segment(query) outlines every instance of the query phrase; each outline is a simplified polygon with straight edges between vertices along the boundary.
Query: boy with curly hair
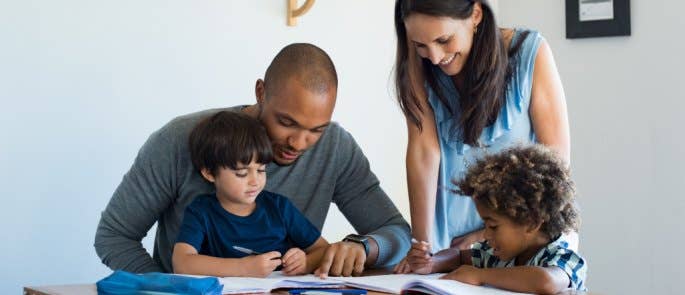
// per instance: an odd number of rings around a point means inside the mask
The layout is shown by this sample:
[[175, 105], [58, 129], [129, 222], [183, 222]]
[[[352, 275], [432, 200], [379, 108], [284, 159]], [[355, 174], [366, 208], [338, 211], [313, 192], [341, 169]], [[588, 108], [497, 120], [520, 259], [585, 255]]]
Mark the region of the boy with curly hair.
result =
[[[577, 230], [580, 222], [579, 213], [575, 203], [575, 188], [568, 171], [560, 159], [550, 150], [540, 145], [511, 148], [497, 154], [486, 156], [470, 167], [463, 180], [455, 181], [459, 193], [473, 198], [478, 212], [485, 224], [484, 241], [473, 244], [470, 255], [456, 255], [454, 261], [437, 261], [432, 267], [437, 271], [453, 271], [442, 277], [476, 285], [487, 285], [519, 292], [543, 294], [554, 294], [568, 288], [584, 291], [587, 267], [586, 260], [569, 248], [562, 234]], [[426, 245], [420, 243], [413, 246], [417, 251], [411, 252], [422, 253]], [[412, 259], [430, 261], [427, 256], [417, 256]]]

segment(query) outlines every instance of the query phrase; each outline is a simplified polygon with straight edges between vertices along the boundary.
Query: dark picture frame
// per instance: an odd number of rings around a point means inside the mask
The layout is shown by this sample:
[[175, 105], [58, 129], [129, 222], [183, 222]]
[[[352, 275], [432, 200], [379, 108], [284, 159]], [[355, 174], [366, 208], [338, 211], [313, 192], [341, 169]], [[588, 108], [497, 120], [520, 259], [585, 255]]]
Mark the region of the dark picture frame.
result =
[[[614, 36], [631, 36], [630, 10], [630, 0], [566, 0], [566, 39]], [[585, 5], [590, 4], [590, 5], [602, 2], [612, 2], [613, 6], [613, 17], [609, 19], [587, 20], [581, 20], [580, 9], [581, 1]]]

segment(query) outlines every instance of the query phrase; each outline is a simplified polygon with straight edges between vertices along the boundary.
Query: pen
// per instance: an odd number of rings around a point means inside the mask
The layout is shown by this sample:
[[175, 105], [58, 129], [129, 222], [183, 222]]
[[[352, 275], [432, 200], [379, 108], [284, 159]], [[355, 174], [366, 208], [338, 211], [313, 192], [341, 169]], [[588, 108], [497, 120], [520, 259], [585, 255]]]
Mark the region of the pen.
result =
[[[242, 253], [249, 255], [261, 255], [265, 253], [258, 252], [244, 247], [243, 247], [235, 245], [232, 248]], [[281, 257], [276, 257], [278, 258], [272, 258], [272, 260], [281, 259]]]
[[250, 249], [234, 245], [232, 248], [242, 253], [249, 255], [259, 255], [264, 254]]
[[[422, 242], [428, 244], [427, 242], [423, 241], [419, 241], [412, 237], [411, 242], [414, 244]], [[431, 257], [435, 255], [431, 252], [428, 252], [429, 256], [431, 256]]]

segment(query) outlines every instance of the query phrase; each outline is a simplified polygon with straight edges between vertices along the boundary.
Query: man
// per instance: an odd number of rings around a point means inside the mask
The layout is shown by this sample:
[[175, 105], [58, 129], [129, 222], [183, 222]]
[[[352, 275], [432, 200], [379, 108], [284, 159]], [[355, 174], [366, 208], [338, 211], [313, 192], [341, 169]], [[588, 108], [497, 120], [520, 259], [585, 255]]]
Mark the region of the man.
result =
[[[367, 267], [387, 266], [396, 263], [409, 248], [409, 226], [380, 186], [376, 177], [370, 170], [368, 161], [350, 134], [331, 120], [337, 94], [337, 75], [333, 63], [324, 51], [312, 44], [291, 44], [280, 51], [266, 71], [264, 80], [258, 79], [255, 88], [257, 101], [255, 105], [234, 107], [227, 110], [245, 113], [260, 120], [265, 127], [272, 143], [274, 161], [267, 166], [268, 179], [265, 189], [287, 196], [320, 231], [332, 201], [361, 235], [353, 234], [329, 246], [316, 273], [324, 275], [358, 275]], [[102, 215], [95, 238], [95, 248], [103, 263], [114, 269], [122, 269], [133, 272], [172, 271], [171, 256], [184, 209], [196, 196], [213, 192], [213, 187], [193, 168], [187, 146], [188, 136], [197, 121], [220, 110], [208, 110], [176, 118], [153, 134], [141, 148], [132, 167], [124, 177]], [[158, 225], [153, 258], [142, 247], [141, 240], [156, 221]]]

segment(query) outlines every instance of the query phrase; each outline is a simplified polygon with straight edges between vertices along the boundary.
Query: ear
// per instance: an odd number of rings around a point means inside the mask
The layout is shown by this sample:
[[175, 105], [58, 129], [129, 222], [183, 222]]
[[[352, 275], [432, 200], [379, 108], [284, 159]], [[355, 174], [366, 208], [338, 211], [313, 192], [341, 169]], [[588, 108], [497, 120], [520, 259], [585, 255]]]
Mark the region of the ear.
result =
[[542, 225], [542, 222], [534, 222], [530, 221], [526, 226], [526, 233], [534, 234], [535, 233], [539, 232]]
[[206, 168], [202, 168], [200, 172], [201, 172], [202, 176], [208, 181], [214, 183], [215, 181], [215, 179], [211, 172], [211, 171]]
[[261, 105], [264, 103], [265, 97], [265, 88], [264, 81], [261, 79], [256, 80], [255, 91], [256, 99], [258, 104]]
[[474, 28], [478, 26], [482, 20], [483, 16], [482, 4], [480, 2], [476, 2], [475, 4], [474, 2], [474, 9], [471, 15], [471, 19], [474, 26]]

